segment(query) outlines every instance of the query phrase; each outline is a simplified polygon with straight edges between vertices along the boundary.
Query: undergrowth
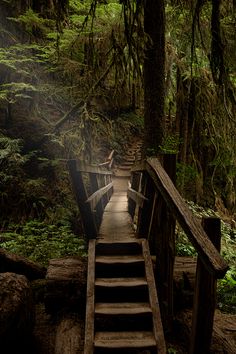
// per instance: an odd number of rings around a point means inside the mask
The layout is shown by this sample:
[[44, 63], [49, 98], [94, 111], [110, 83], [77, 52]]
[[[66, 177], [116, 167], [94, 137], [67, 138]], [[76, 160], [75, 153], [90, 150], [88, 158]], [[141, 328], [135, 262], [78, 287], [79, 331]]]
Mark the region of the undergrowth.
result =
[[31, 220], [22, 225], [10, 224], [7, 231], [2, 232], [0, 235], [0, 246], [8, 251], [24, 256], [45, 266], [47, 266], [50, 259], [53, 258], [59, 258], [65, 256], [75, 255], [86, 256], [85, 240], [80, 237], [73, 234], [69, 225], [59, 225], [48, 224], [45, 222], [37, 220]]
[[[227, 223], [221, 220], [221, 254], [227, 262], [229, 266], [229, 269], [223, 279], [218, 280], [217, 287], [218, 307], [224, 312], [236, 314], [236, 231]], [[196, 258], [197, 254], [194, 248], [183, 231], [177, 227], [177, 231], [176, 235], [177, 239], [176, 246], [176, 254], [179, 256], [192, 256]], [[201, 217], [218, 216], [216, 212], [211, 209], [205, 209], [199, 206], [192, 202], [188, 202], [189, 206], [193, 212], [197, 217]]]

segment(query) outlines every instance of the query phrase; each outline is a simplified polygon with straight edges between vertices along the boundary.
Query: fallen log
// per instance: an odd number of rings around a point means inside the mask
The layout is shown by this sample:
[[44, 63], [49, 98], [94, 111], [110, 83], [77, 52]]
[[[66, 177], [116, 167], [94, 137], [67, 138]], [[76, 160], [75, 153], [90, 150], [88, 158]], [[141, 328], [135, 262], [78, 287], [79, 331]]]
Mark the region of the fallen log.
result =
[[70, 318], [66, 318], [62, 320], [57, 329], [56, 335], [55, 346], [55, 354], [78, 354], [83, 353], [84, 341], [84, 336], [83, 332], [84, 330], [82, 324], [77, 321], [77, 320]]
[[13, 253], [8, 252], [0, 247], [0, 273], [9, 272], [10, 272], [23, 275], [30, 280], [45, 278], [46, 272], [46, 268], [22, 256], [17, 255]]
[[85, 259], [81, 257], [66, 257], [68, 258], [54, 259], [50, 261], [46, 276], [47, 281], [45, 295], [44, 299], [46, 311], [52, 314], [57, 312], [72, 311], [77, 311], [79, 310], [84, 311], [86, 298], [86, 277], [87, 265]]

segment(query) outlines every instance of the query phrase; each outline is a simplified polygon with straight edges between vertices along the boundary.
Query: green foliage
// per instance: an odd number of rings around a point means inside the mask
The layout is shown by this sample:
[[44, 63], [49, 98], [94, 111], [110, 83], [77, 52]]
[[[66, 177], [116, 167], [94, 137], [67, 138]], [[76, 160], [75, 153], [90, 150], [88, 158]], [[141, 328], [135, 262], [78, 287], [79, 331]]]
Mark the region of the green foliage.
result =
[[[224, 258], [228, 263], [230, 268], [226, 274], [224, 278], [218, 281], [217, 293], [218, 299], [218, 305], [221, 310], [227, 312], [236, 313], [236, 245], [236, 230], [231, 227], [228, 223], [221, 221], [221, 232], [222, 236], [221, 243], [221, 253]], [[176, 254], [179, 256], [198, 256], [194, 248], [183, 231], [177, 226], [176, 235]], [[190, 208], [196, 216], [200, 218], [203, 217], [218, 216], [216, 212], [209, 208], [207, 209], [200, 206], [192, 202], [187, 202]]]
[[9, 18], [13, 21], [20, 23], [24, 25], [26, 31], [31, 34], [34, 34], [34, 31], [38, 31], [38, 33], [44, 34], [48, 32], [50, 27], [54, 25], [54, 21], [52, 20], [46, 19], [41, 16], [35, 12], [30, 8], [24, 13], [17, 18]]
[[36, 220], [31, 220], [23, 225], [16, 225], [12, 224], [8, 226], [8, 231], [5, 231], [0, 234], [1, 243], [1, 247], [11, 252], [25, 256], [32, 260], [40, 263], [43, 265], [47, 266], [49, 259], [72, 255], [76, 255], [85, 256], [86, 253], [85, 248], [85, 241], [72, 233], [70, 227], [67, 225], [59, 225], [49, 224]]
[[169, 135], [165, 137], [163, 145], [160, 148], [162, 153], [171, 154], [176, 154], [178, 153], [179, 145], [179, 136], [176, 134], [169, 134]]

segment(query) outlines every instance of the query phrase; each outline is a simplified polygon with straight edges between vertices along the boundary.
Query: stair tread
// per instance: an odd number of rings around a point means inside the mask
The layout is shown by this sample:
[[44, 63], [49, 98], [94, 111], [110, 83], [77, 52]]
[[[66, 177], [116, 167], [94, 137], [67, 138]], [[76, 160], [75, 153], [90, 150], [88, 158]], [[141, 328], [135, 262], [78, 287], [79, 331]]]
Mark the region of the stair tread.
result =
[[140, 262], [144, 262], [144, 259], [142, 255], [98, 255], [100, 256], [96, 256], [96, 263], [104, 263], [108, 264], [123, 263], [127, 263], [127, 264], [131, 263]]
[[119, 286], [122, 287], [127, 287], [138, 286], [147, 285], [147, 282], [145, 278], [143, 277], [132, 277], [134, 278], [127, 277], [124, 277], [120, 278], [96, 278], [95, 283], [96, 286], [113, 287]]
[[98, 314], [109, 314], [113, 315], [122, 314], [137, 314], [152, 313], [149, 303], [142, 302], [138, 303], [132, 303], [129, 302], [125, 303], [96, 303], [95, 306], [95, 313]]
[[156, 346], [156, 342], [153, 333], [145, 331], [139, 332], [132, 332], [129, 331], [125, 332], [99, 332], [95, 333], [95, 342], [94, 340], [95, 347], [110, 348], [143, 348]]

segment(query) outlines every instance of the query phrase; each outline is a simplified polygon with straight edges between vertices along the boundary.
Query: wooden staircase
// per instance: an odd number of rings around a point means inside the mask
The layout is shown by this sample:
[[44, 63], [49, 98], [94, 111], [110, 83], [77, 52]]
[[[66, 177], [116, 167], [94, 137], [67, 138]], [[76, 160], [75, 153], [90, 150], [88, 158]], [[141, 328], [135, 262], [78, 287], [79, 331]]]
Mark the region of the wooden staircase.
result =
[[159, 309], [150, 254], [146, 239], [125, 238], [120, 241], [110, 241], [103, 239], [89, 241], [88, 268], [87, 299], [85, 339], [85, 347], [84, 354], [101, 353], [148, 353], [166, 353], [165, 343]]

